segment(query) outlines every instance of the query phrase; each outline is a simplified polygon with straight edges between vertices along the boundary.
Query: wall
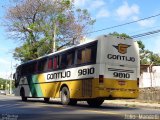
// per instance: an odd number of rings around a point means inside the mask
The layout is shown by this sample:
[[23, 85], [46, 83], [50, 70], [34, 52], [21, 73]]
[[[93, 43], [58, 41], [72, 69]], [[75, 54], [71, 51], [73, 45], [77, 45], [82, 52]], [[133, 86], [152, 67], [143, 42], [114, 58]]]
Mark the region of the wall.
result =
[[139, 86], [140, 88], [153, 87], [160, 87], [160, 73], [151, 73], [143, 72], [143, 74], [141, 74], [140, 81], [139, 82]]
[[153, 65], [152, 70], [151, 72], [150, 73], [148, 69], [148, 72], [142, 72], [140, 79], [139, 86], [140, 88], [153, 87], [160, 87], [160, 66], [154, 66]]
[[160, 87], [155, 88], [151, 87], [153, 88], [140, 88], [139, 91], [140, 93], [138, 99], [141, 100], [148, 102], [156, 102], [160, 103]]

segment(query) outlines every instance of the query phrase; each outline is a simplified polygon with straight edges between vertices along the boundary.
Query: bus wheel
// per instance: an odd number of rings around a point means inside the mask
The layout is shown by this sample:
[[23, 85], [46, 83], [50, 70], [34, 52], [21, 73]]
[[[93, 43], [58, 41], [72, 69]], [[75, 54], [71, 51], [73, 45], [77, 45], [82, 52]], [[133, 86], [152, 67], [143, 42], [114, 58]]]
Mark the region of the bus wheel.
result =
[[67, 87], [63, 87], [61, 91], [61, 103], [64, 105], [76, 105], [77, 104], [77, 100], [74, 99], [70, 99], [70, 93]]
[[67, 87], [63, 87], [61, 91], [61, 103], [64, 105], [68, 105], [70, 101], [70, 95], [69, 91]]
[[44, 102], [47, 103], [49, 102], [50, 98], [44, 98]]
[[22, 101], [27, 101], [27, 97], [25, 97], [25, 93], [24, 88], [21, 88], [20, 94], [21, 96]]
[[101, 104], [105, 101], [104, 100], [103, 98], [98, 98], [94, 99], [91, 99], [87, 100], [88, 105], [91, 107], [99, 107], [101, 105], [103, 105]]

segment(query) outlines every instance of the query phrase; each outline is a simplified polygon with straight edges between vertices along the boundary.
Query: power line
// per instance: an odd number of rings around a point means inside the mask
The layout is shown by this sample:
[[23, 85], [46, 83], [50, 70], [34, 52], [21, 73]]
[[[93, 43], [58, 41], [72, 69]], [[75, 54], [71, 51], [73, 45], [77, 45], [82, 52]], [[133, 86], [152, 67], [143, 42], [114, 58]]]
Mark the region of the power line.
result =
[[[132, 36], [143, 33], [148, 32], [148, 30], [155, 30], [156, 28], [160, 28], [160, 25], [157, 26], [144, 28], [136, 31], [133, 31], [126, 34], [130, 34], [128, 35]], [[133, 35], [133, 33], [134, 33], [134, 34]]]
[[89, 32], [85, 33], [88, 34], [97, 32], [104, 31], [105, 30], [114, 28], [119, 27], [130, 24], [134, 23], [148, 19], [153, 18], [159, 16], [160, 16], [160, 12], [159, 14], [154, 15], [144, 18], [137, 20], [129, 22], [126, 23], [113, 26], [101, 29]]
[[[130, 24], [134, 23], [148, 19], [153, 18], [159, 16], [160, 16], [160, 12], [159, 14], [154, 15], [144, 18], [137, 20], [129, 22], [126, 23], [113, 26], [101, 29], [89, 32], [85, 33], [88, 34], [97, 32], [104, 31], [105, 30], [114, 28], [119, 27]], [[139, 34], [137, 35], [130, 36], [133, 38], [136, 38], [144, 36]], [[70, 41], [67, 43], [62, 46], [65, 46], [67, 44], [69, 44], [73, 41], [74, 41], [74, 37], [73, 40]], [[149, 35], [149, 34], [148, 33], [148, 35]]]
[[133, 38], [137, 38], [145, 36], [147, 36], [158, 33], [160, 32], [160, 29], [157, 30], [144, 33], [131, 36]]

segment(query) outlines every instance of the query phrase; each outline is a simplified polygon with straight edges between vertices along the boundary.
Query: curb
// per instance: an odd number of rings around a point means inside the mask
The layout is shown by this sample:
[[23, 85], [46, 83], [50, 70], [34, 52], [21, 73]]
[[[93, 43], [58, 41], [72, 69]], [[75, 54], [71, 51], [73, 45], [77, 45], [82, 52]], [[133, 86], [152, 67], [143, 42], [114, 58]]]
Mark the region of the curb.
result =
[[105, 99], [104, 104], [116, 105], [119, 106], [130, 107], [135, 108], [136, 107], [140, 108], [138, 107], [145, 108], [160, 109], [160, 104], [156, 103], [147, 103], [137, 102], [133, 102], [121, 100], [106, 100]]

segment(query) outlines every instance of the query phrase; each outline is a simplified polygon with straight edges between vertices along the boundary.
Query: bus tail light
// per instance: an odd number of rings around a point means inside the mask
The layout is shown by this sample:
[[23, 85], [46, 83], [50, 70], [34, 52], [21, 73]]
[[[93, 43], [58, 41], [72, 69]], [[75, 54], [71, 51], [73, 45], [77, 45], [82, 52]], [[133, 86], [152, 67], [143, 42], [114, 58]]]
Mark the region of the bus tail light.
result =
[[99, 83], [104, 83], [104, 75], [99, 75]]
[[139, 88], [139, 78], [137, 78], [137, 85]]

